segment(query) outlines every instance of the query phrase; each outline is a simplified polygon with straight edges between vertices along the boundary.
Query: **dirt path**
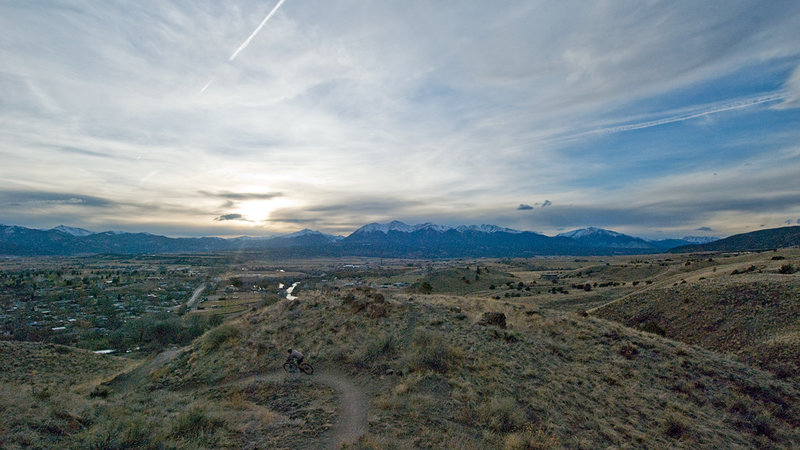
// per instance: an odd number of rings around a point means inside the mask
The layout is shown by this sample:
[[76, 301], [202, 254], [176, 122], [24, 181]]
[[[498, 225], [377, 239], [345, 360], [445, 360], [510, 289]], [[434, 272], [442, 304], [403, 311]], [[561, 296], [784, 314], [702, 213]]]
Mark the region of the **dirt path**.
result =
[[149, 361], [145, 362], [131, 370], [120, 374], [115, 377], [106, 384], [117, 389], [128, 390], [147, 381], [147, 376], [154, 370], [164, 365], [176, 357], [182, 349], [174, 347], [161, 352]]
[[308, 376], [301, 374], [288, 374], [282, 370], [248, 377], [235, 380], [222, 384], [215, 385], [214, 388], [257, 382], [281, 382], [294, 377], [306, 377], [309, 381], [326, 385], [335, 391], [338, 397], [338, 420], [333, 429], [330, 438], [320, 444], [320, 448], [339, 448], [346, 444], [353, 444], [367, 431], [368, 423], [367, 415], [369, 404], [366, 391], [356, 385], [351, 377], [331, 369], [321, 368], [312, 375]]

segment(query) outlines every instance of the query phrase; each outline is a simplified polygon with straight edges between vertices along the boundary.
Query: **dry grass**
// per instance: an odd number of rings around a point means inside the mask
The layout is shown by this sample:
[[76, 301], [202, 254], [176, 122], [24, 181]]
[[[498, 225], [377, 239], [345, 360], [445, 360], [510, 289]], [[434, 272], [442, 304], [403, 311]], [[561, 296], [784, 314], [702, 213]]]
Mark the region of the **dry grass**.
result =
[[736, 269], [702, 280], [651, 289], [608, 305], [596, 311], [595, 315], [691, 344], [726, 353], [743, 361], [772, 371], [783, 378], [800, 381], [800, 327], [800, 274], [778, 274], [778, 264], [784, 260], [773, 261], [768, 252], [759, 260], [749, 259], [750, 266], [762, 267], [761, 272], [753, 271], [731, 275]]
[[[120, 369], [126, 362], [88, 372], [81, 388], [57, 383], [56, 367], [47, 366], [48, 391], [18, 388], [20, 369], [5, 378], [0, 388], [4, 413], [0, 424], [0, 446], [69, 447], [231, 447], [262, 448], [315, 446], [327, 441], [337, 417], [335, 393], [310, 377], [276, 378], [288, 347], [301, 349], [316, 368], [346, 372], [354, 384], [367, 392], [370, 404], [368, 432], [350, 448], [565, 448], [632, 447], [667, 448], [796, 447], [800, 445], [800, 394], [794, 384], [729, 357], [594, 317], [542, 306], [535, 297], [495, 300], [486, 296], [424, 295], [361, 289], [326, 291], [304, 290], [300, 301], [278, 303], [244, 315], [204, 334], [191, 348], [128, 389], [107, 388], [91, 382]], [[656, 281], [636, 287], [651, 296], [672, 288], [673, 280], [695, 276], [680, 289], [712, 287], [739, 265], [754, 263], [743, 257], [715, 273], [712, 265], [682, 261], [652, 270], [639, 262], [632, 279], [646, 273]], [[624, 268], [591, 263], [570, 269], [576, 278], [597, 277], [622, 278]], [[763, 344], [783, 351], [798, 343], [797, 331], [782, 327]], [[486, 311], [505, 313], [508, 329], [476, 325]], [[754, 272], [734, 277], [798, 277]], [[596, 272], [578, 277], [576, 271], [594, 265]], [[548, 267], [559, 267], [557, 261], [547, 261]], [[690, 272], [694, 265], [704, 274]], [[257, 380], [251, 376], [269, 374]]]

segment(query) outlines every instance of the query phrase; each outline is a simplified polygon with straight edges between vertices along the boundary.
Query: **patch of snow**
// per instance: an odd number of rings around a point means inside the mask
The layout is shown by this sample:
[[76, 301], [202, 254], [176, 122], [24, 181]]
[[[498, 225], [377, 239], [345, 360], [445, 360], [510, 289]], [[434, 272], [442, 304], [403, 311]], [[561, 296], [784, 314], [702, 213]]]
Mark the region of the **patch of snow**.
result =
[[95, 234], [94, 232], [80, 228], [75, 227], [71, 227], [63, 225], [60, 225], [50, 230], [51, 231], [56, 231], [65, 234], [77, 237], [83, 237]]
[[587, 228], [574, 230], [569, 232], [561, 233], [556, 236], [561, 237], [567, 237], [575, 239], [591, 236], [607, 236], [614, 237], [623, 236], [623, 234], [614, 231], [602, 229], [594, 227], [589, 227]]
[[456, 230], [461, 232], [468, 231], [474, 231], [486, 233], [493, 233], [502, 232], [514, 234], [518, 234], [522, 233], [521, 231], [509, 228], [501, 227], [495, 225], [485, 224], [480, 225], [463, 225], [456, 228]]
[[719, 240], [719, 238], [711, 236], [685, 236], [681, 238], [681, 239], [690, 243], [695, 244], [703, 244], [713, 242]]

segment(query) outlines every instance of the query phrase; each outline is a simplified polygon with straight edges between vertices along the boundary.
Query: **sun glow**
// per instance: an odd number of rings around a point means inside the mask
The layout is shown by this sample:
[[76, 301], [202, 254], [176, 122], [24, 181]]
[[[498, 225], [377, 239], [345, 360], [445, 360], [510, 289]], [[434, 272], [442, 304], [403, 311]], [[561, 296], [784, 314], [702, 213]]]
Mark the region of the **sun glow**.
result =
[[242, 202], [239, 206], [238, 204], [237, 212], [242, 215], [244, 220], [252, 222], [254, 224], [259, 224], [269, 219], [272, 213], [279, 208], [287, 207], [293, 204], [290, 200], [282, 198], [274, 198], [276, 199], [264, 200], [253, 200]]

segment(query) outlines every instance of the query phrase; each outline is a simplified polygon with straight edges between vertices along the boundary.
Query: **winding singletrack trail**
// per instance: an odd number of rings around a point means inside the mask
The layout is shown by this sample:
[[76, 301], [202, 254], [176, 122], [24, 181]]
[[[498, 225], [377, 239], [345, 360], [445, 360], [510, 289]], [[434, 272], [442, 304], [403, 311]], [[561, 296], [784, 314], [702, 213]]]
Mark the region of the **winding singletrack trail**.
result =
[[353, 444], [367, 431], [368, 421], [367, 415], [369, 404], [365, 390], [354, 384], [352, 378], [340, 372], [322, 367], [312, 375], [308, 376], [301, 374], [289, 374], [281, 370], [234, 380], [214, 387], [219, 387], [245, 383], [260, 382], [280, 382], [292, 377], [306, 377], [310, 381], [326, 385], [335, 391], [338, 397], [339, 418], [333, 429], [332, 435], [327, 443], [321, 443], [320, 448], [339, 448], [346, 444]]
[[[212, 386], [215, 388], [232, 385], [256, 382], [282, 382], [293, 377], [303, 377], [313, 383], [319, 383], [327, 386], [336, 391], [338, 407], [338, 421], [334, 426], [330, 437], [319, 443], [319, 448], [339, 448], [346, 444], [353, 444], [367, 432], [369, 403], [366, 390], [360, 387], [354, 382], [353, 378], [333, 369], [320, 367], [310, 376], [298, 373], [290, 374], [282, 370], [237, 379]], [[184, 349], [176, 348], [171, 348], [131, 370], [120, 374], [108, 383], [112, 387], [119, 390], [130, 390], [145, 383], [149, 374], [153, 371], [172, 360]]]

